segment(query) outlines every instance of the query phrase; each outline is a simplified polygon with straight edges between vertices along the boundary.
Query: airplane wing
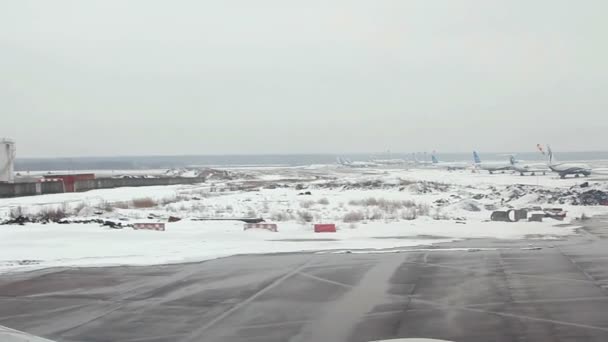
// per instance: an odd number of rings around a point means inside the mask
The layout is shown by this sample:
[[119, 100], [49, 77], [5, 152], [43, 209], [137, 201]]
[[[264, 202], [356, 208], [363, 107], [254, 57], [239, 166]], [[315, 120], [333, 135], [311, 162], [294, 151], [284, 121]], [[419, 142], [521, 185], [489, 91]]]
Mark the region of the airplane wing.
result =
[[3, 326], [0, 326], [0, 341], [7, 342], [54, 342], [54, 341], [43, 338], [36, 336], [20, 331]]

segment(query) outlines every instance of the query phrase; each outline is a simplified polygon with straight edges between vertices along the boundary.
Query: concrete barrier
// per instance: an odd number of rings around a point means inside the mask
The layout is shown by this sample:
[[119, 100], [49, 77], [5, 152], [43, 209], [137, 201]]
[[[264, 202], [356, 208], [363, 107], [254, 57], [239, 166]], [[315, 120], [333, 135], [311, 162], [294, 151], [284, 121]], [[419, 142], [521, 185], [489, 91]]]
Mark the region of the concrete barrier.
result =
[[165, 231], [165, 224], [163, 223], [136, 223], [132, 226], [134, 230], [148, 230], [161, 231]]
[[12, 197], [29, 196], [42, 194], [59, 193], [63, 193], [63, 183], [59, 181], [53, 181], [51, 182], [43, 182], [39, 183], [35, 182], [17, 183], [0, 183], [0, 198]]
[[[167, 177], [165, 178], [102, 178], [87, 180], [74, 181], [74, 191], [82, 192], [97, 189], [105, 189], [123, 187], [156, 186], [203, 183], [205, 178], [189, 178]], [[64, 185], [62, 181], [47, 181], [40, 182], [6, 183], [0, 183], [0, 198], [30, 196], [44, 194], [62, 193], [65, 192]]]
[[277, 224], [265, 223], [256, 223], [254, 224], [248, 223], [244, 225], [244, 230], [255, 229], [263, 229], [268, 230], [274, 232], [278, 232], [278, 228]]
[[39, 183], [40, 185], [41, 190], [41, 194], [45, 194], [62, 193], [64, 192], [64, 185], [62, 181], [48, 181]]
[[87, 191], [97, 189], [104, 189], [122, 187], [158, 186], [202, 183], [206, 180], [203, 178], [179, 178], [175, 177], [171, 178], [168, 177], [164, 178], [100, 178], [88, 180], [79, 180], [74, 182], [74, 191], [77, 192]]

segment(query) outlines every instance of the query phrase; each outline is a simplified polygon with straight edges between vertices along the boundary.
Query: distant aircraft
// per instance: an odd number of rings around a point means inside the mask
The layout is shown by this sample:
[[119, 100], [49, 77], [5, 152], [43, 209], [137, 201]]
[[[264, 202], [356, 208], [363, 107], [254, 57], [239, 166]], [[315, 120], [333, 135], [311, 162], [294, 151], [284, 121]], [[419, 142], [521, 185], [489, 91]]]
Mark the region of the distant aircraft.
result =
[[353, 168], [362, 168], [375, 167], [379, 166], [378, 164], [370, 162], [358, 161], [351, 161], [348, 159], [340, 157], [337, 157], [337, 163], [340, 165]]
[[406, 161], [402, 159], [378, 159], [376, 160], [372, 160], [372, 163], [374, 163], [382, 165], [401, 165], [406, 164]]
[[505, 162], [482, 162], [477, 152], [473, 150], [473, 155], [476, 168], [483, 170], [489, 171], [490, 175], [497, 171], [502, 171], [502, 172], [513, 169], [510, 163], [505, 161]]
[[[549, 145], [547, 145], [548, 163], [548, 167], [554, 172], [559, 174], [560, 178], [564, 178], [568, 175], [573, 175], [578, 178], [581, 175], [585, 176], [585, 177], [590, 175], [592, 170], [590, 166], [586, 164], [582, 163], [555, 163], [554, 161], [555, 159], [552, 151]], [[537, 148], [544, 154], [541, 144], [537, 144]]]
[[460, 170], [467, 169], [470, 165], [470, 164], [463, 162], [441, 162], [436, 156], [434, 152], [431, 156], [432, 162], [434, 167], [445, 169], [449, 171], [456, 170]]
[[[432, 162], [426, 161], [422, 161], [418, 160], [417, 153], [412, 153], [412, 157], [413, 161], [416, 166], [422, 166], [426, 167], [427, 166], [431, 166], [432, 164]], [[426, 156], [426, 153], [425, 154]]]
[[550, 171], [549, 167], [545, 164], [541, 163], [524, 163], [520, 161], [517, 161], [512, 154], [510, 157], [510, 163], [513, 170], [520, 173], [521, 176], [523, 176], [527, 173], [534, 175], [537, 173], [541, 173], [544, 175], [549, 171]]

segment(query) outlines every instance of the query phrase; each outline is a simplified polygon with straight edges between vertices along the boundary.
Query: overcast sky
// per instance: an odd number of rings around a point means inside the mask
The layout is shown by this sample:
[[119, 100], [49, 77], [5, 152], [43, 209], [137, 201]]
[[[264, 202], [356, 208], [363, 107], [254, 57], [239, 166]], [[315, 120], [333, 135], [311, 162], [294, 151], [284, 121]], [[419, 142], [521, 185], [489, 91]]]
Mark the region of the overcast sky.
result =
[[184, 154], [218, 154], [410, 151], [468, 152], [473, 149], [484, 151], [533, 151], [536, 142], [551, 143], [557, 151], [608, 150], [608, 1], [532, 0], [477, 1], [389, 0], [281, 0], [153, 1], [149, 0], [49, 1], [0, 0], [0, 135], [16, 139], [19, 157], [90, 156]]

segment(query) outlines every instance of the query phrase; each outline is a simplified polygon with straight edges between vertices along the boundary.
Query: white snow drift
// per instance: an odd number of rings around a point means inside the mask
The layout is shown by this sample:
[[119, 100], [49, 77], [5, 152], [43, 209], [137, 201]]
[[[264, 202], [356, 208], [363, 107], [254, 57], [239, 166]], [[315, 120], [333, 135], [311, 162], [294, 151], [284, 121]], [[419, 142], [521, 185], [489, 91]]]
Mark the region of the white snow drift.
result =
[[[344, 170], [326, 167], [251, 170], [246, 179], [211, 182], [205, 184], [100, 190], [88, 192], [5, 199], [0, 199], [0, 220], [6, 219], [17, 211], [31, 215], [58, 208], [82, 219], [93, 216], [127, 223], [165, 221], [169, 215], [182, 217], [182, 222], [167, 223], [165, 232], [105, 228], [95, 224], [76, 224], [36, 223], [0, 226], [0, 273], [58, 266], [144, 265], [199, 261], [238, 254], [361, 249], [371, 250], [397, 247], [422, 246], [461, 239], [474, 238], [514, 239], [563, 236], [574, 233], [574, 227], [556, 226], [557, 221], [508, 223], [488, 222], [491, 210], [502, 203], [503, 190], [509, 185], [523, 183], [549, 188], [573, 186], [581, 180], [558, 180], [551, 176], [523, 177], [512, 175], [488, 175], [432, 170]], [[191, 218], [210, 217], [239, 217], [260, 216], [278, 223], [279, 233], [260, 230], [243, 230], [243, 223], [235, 221], [196, 221]], [[561, 206], [570, 211], [569, 217], [606, 212], [606, 207], [583, 207]], [[313, 233], [313, 223], [337, 223], [338, 233]], [[533, 196], [522, 196], [516, 200], [517, 205], [540, 205]], [[132, 199], [150, 199], [153, 205], [144, 208], [133, 206]]]

